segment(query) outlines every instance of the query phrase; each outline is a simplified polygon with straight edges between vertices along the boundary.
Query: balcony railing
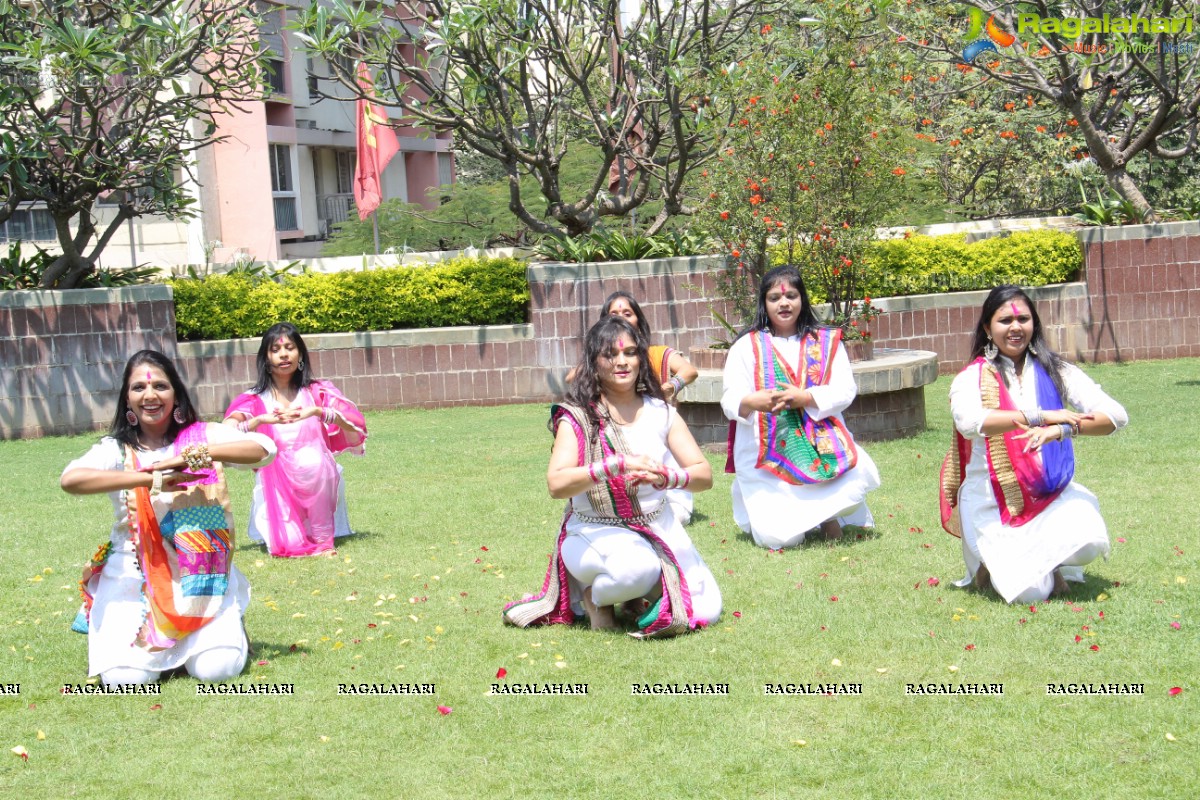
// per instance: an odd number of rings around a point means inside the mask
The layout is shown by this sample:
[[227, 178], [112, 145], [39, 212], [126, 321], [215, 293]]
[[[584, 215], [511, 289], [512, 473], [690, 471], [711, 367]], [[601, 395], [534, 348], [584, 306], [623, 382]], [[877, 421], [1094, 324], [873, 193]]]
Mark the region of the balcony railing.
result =
[[318, 197], [318, 209], [319, 219], [325, 232], [328, 233], [332, 225], [346, 221], [355, 213], [355, 205], [353, 193], [324, 194]]

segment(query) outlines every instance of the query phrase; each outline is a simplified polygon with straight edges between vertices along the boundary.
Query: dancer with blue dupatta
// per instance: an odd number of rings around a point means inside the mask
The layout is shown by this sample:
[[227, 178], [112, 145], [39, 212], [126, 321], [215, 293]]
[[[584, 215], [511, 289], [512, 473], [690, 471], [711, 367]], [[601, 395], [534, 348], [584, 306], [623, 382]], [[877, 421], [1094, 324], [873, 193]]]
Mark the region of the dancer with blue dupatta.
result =
[[808, 531], [819, 527], [827, 540], [840, 539], [843, 524], [870, 527], [874, 522], [864, 498], [881, 483], [874, 462], [854, 440], [841, 415], [857, 394], [850, 362], [841, 345], [841, 330], [819, 326], [797, 267], [786, 265], [770, 270], [760, 282], [756, 318], [730, 348], [723, 377], [722, 410], [731, 421], [728, 471], [736, 472], [732, 488], [734, 521], [761, 546], [776, 549], [802, 544]]
[[541, 593], [506, 606], [503, 620], [515, 626], [572, 622], [585, 612], [593, 629], [619, 629], [617, 609], [628, 615], [635, 637], [668, 637], [714, 622], [721, 612], [721, 596], [714, 577], [683, 528], [666, 496], [670, 489], [706, 490], [712, 486], [711, 468], [676, 409], [664, 402], [661, 387], [647, 368], [647, 343], [623, 318], [607, 316], [588, 331], [582, 360], [564, 403], [552, 406], [550, 428], [555, 437], [546, 479], [552, 497], [568, 501]]
[[940, 500], [942, 522], [947, 531], [961, 539], [967, 574], [957, 585], [995, 589], [1008, 603], [1036, 603], [1067, 590], [1066, 580], [1083, 581], [1083, 566], [1111, 551], [1107, 531], [1096, 497], [1074, 480], [1073, 436], [1108, 435], [1128, 423], [1126, 411], [1085, 374], [1049, 348], [1033, 301], [1017, 286], [1005, 285], [994, 288], [985, 300], [975, 330], [970, 363], [952, 382], [950, 401], [956, 429], [953, 444], [942, 466]]
[[225, 681], [241, 673], [249, 650], [241, 619], [249, 605], [249, 584], [233, 563], [234, 533], [222, 462], [262, 468], [276, 456], [275, 445], [267, 437], [201, 421], [173, 363], [159, 352], [143, 349], [127, 360], [114, 419], [108, 435], [63, 470], [59, 485], [71, 495], [109, 494], [115, 517], [108, 538], [85, 567], [80, 587], [84, 603], [73, 629], [88, 635], [89, 675], [99, 675], [105, 686], [156, 682], [163, 672], [182, 667], [201, 681]]

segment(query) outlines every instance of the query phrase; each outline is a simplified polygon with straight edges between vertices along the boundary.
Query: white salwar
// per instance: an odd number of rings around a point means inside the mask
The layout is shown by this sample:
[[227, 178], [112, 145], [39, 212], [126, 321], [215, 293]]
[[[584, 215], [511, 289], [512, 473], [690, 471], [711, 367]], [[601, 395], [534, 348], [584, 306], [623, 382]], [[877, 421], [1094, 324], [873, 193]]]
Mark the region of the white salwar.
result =
[[[570, 576], [573, 602], [576, 613], [582, 613], [582, 607], [576, 600], [587, 586], [592, 587], [592, 600], [598, 606], [613, 605], [643, 597], [660, 586], [661, 570], [659, 558], [645, 538], [626, 527], [583, 519], [598, 516], [584, 492], [570, 500], [573, 512], [567, 522], [567, 534], [561, 548], [561, 556]], [[657, 515], [647, 525], [670, 549], [678, 562], [691, 594], [694, 619], [712, 624], [719, 616], [722, 606], [721, 594], [715, 579], [677, 517], [666, 492], [641, 483], [637, 496], [643, 515]], [[643, 406], [630, 424], [619, 426], [631, 453], [646, 455], [664, 464], [668, 455], [667, 435], [678, 412], [660, 400], [644, 398]]]
[[[202, 680], [229, 679], [244, 667], [248, 647], [241, 620], [250, 603], [250, 585], [241, 571], [231, 564], [228, 587], [215, 619], [168, 649], [152, 653], [133, 644], [148, 612], [142, 593], [143, 577], [139, 569], [130, 534], [128, 509], [123, 491], [108, 492], [115, 518], [110, 532], [111, 552], [98, 580], [88, 625], [89, 675], [101, 675], [106, 683], [143, 683], [155, 680], [161, 672], [184, 666]], [[124, 471], [124, 448], [112, 437], [105, 437], [81, 457], [71, 462], [62, 474], [78, 468], [111, 471]], [[259, 463], [245, 466], [256, 468], [269, 464], [277, 452], [274, 443], [264, 435], [240, 432], [229, 426], [211, 423], [207, 425], [208, 443], [217, 444], [251, 439], [267, 450], [267, 456]], [[160, 449], [135, 451], [139, 465], [148, 466], [172, 456], [171, 445]], [[157, 505], [159, 496], [150, 498]]]
[[[732, 487], [734, 522], [760, 546], [775, 549], [800, 545], [808, 532], [834, 517], [843, 525], [873, 526], [873, 518], [865, 502], [867, 493], [881, 486], [875, 463], [862, 447], [857, 446], [857, 465], [831, 481], [799, 485], [788, 483], [766, 470], [757, 468], [759, 448], [758, 436], [759, 412], [752, 412], [744, 418], [739, 415], [741, 400], [756, 391], [754, 376], [756, 367], [751, 338], [748, 334], [737, 340], [729, 351], [724, 372], [721, 404], [726, 417], [736, 422], [733, 457], [736, 473]], [[842, 347], [837, 347], [828, 384], [808, 387], [816, 406], [804, 409], [815, 421], [834, 417], [842, 421], [842, 413], [854, 400], [857, 390], [849, 360]], [[771, 338], [776, 352], [801, 380], [801, 336]]]
[[[1059, 569], [1066, 580], [1083, 582], [1082, 566], [1110, 553], [1110, 543], [1096, 497], [1079, 483], [1071, 481], [1054, 501], [1035, 517], [1019, 527], [1004, 525], [990, 481], [987, 465], [986, 439], [980, 431], [990, 410], [984, 408], [979, 389], [981, 364], [971, 364], [954, 379], [950, 392], [951, 409], [958, 432], [972, 441], [971, 455], [959, 493], [963, 554], [967, 574], [957, 585], [969, 586], [981, 563], [987, 566], [992, 586], [1008, 603], [1033, 603], [1047, 600], [1054, 586], [1054, 570]], [[1062, 370], [1067, 406], [1085, 413], [1104, 413], [1119, 430], [1129, 422], [1126, 410], [1077, 367], [1067, 363]], [[1038, 410], [1036, 380], [1023, 380], [1016, 375], [1013, 361], [1001, 355], [998, 360], [1014, 403], [1021, 410]]]

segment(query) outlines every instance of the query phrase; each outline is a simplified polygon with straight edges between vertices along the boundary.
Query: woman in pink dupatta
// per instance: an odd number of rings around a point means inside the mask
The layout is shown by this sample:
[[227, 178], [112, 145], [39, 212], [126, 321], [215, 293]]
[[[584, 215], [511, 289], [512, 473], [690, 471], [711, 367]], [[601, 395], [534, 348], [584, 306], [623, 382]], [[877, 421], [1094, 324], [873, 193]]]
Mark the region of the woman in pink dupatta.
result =
[[315, 379], [303, 339], [291, 323], [277, 323], [264, 334], [257, 356], [258, 380], [253, 390], [237, 396], [225, 413], [225, 423], [246, 431], [257, 431], [271, 437], [278, 449], [278, 458], [269, 466], [257, 471], [250, 518], [249, 537], [265, 542], [272, 556], [293, 557], [333, 553], [335, 537], [351, 534], [346, 511], [342, 469], [333, 456], [346, 450], [362, 455], [367, 434], [364, 418], [355, 405], [328, 382]]

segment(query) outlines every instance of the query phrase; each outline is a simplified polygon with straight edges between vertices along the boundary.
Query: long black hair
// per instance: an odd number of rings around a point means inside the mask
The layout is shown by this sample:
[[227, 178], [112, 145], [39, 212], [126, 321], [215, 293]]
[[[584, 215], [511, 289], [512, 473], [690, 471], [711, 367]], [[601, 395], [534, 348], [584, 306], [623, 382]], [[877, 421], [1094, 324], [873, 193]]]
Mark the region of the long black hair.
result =
[[[131, 446], [137, 449], [144, 449], [139, 438], [140, 427], [129, 423], [126, 415], [130, 408], [128, 402], [128, 393], [134, 369], [147, 364], [162, 371], [170, 383], [174, 392], [174, 408], [169, 412], [169, 423], [166, 435], [167, 444], [173, 442], [182, 429], [198, 421], [199, 417], [185, 385], [173, 363], [161, 352], [146, 349], [136, 352], [127, 361], [123, 375], [121, 388], [118, 396], [114, 418], [109, 430], [109, 435], [123, 445]], [[175, 417], [176, 410], [183, 420], [182, 424]]]
[[[1006, 283], [993, 288], [983, 303], [980, 316], [975, 328], [970, 361], [985, 355], [985, 348], [989, 341], [988, 328], [991, 321], [999, 309], [1017, 299], [1021, 299], [1029, 307], [1033, 325], [1033, 333], [1028, 346], [1026, 357], [1032, 356], [1045, 370], [1052, 380], [1061, 400], [1066, 403], [1067, 397], [1061, 373], [1065, 362], [1057, 353], [1050, 348], [1044, 336], [1042, 324], [1033, 301], [1020, 287]], [[1007, 383], [1003, 370], [998, 370], [1003, 380]], [[1000, 357], [998, 352], [994, 363], [998, 363]]]
[[661, 386], [654, 378], [649, 367], [648, 347], [645, 338], [641, 337], [628, 321], [619, 316], [606, 316], [592, 325], [586, 335], [582, 359], [575, 371], [575, 377], [566, 391], [566, 401], [585, 410], [593, 424], [598, 424], [600, 419], [601, 387], [596, 363], [599, 357], [610, 353], [621, 338], [627, 337], [637, 345], [638, 369], [636, 388], [639, 395], [647, 395], [660, 400], [664, 399]]
[[619, 299], [624, 299], [629, 305], [637, 320], [637, 333], [648, 342], [651, 338], [650, 326], [637, 300], [630, 293], [618, 289], [609, 295], [602, 306], [600, 314], [601, 319], [610, 315], [612, 304]]
[[273, 385], [269, 356], [271, 348], [280, 338], [288, 338], [295, 344], [299, 358], [296, 371], [290, 377], [290, 385], [294, 390], [306, 387], [317, 380], [308, 356], [308, 350], [296, 327], [289, 322], [279, 322], [268, 329], [262, 338], [256, 361], [257, 371], [257, 381], [254, 387], [255, 393], [262, 393]]
[[776, 267], [768, 271], [761, 280], [757, 296], [757, 304], [755, 316], [749, 327], [742, 331], [738, 338], [752, 332], [763, 330], [770, 330], [770, 322], [766, 307], [766, 296], [772, 287], [782, 281], [790, 285], [800, 293], [801, 307], [797, 317], [797, 333], [801, 337], [820, 326], [799, 270], [796, 266], [788, 264]]

